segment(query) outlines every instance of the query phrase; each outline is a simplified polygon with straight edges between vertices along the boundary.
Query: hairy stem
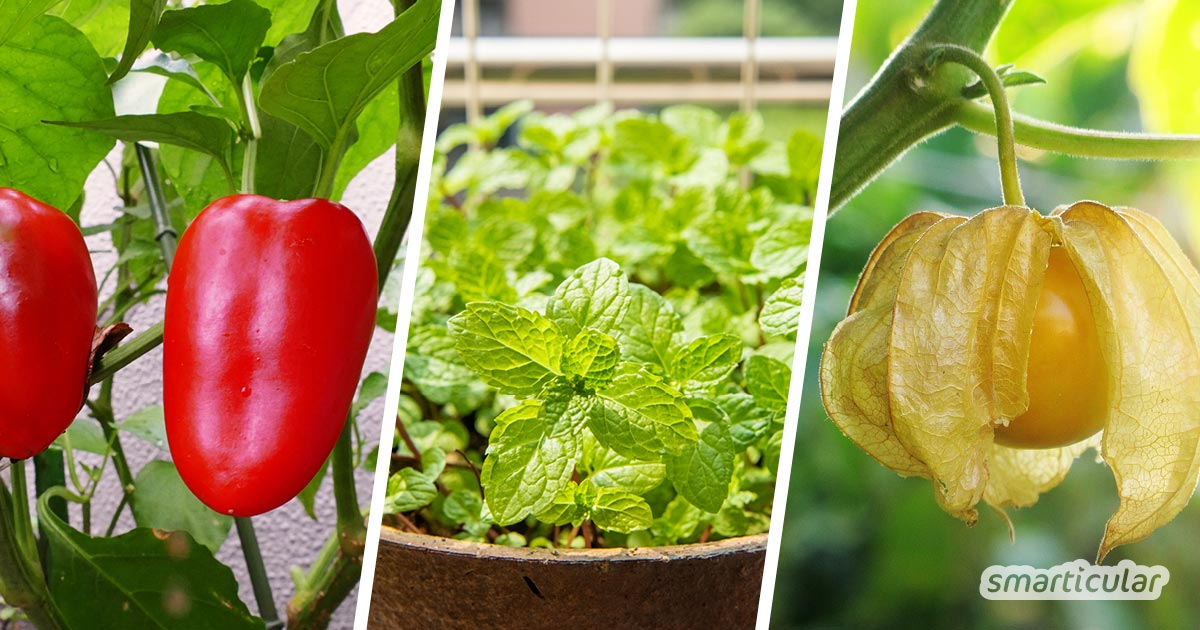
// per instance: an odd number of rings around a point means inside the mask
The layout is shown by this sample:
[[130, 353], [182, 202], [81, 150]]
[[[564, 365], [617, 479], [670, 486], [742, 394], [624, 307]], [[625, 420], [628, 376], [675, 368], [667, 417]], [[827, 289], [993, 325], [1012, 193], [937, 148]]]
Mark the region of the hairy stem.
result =
[[1021, 188], [1017, 164], [1011, 107], [1002, 81], [998, 73], [977, 53], [967, 48], [951, 44], [933, 46], [927, 59], [927, 66], [930, 70], [942, 63], [954, 63], [967, 68], [977, 75], [985, 86], [992, 101], [995, 114], [996, 135], [998, 143], [998, 153], [1004, 203], [1013, 206], [1024, 206], [1025, 202]]

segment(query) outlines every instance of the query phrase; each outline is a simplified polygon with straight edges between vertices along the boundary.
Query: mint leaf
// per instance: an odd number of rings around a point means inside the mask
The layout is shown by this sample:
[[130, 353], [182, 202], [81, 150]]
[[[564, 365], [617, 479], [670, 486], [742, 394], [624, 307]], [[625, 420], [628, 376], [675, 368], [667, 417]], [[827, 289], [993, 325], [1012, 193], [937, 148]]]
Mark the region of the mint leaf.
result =
[[653, 522], [653, 513], [645, 499], [633, 493], [607, 488], [598, 488], [596, 492], [596, 498], [591, 510], [591, 518], [601, 529], [622, 533], [627, 533], [650, 528]]
[[803, 295], [803, 278], [787, 278], [778, 287], [765, 301], [759, 317], [760, 327], [765, 334], [775, 336], [794, 338], [798, 328]]
[[721, 408], [729, 416], [729, 435], [738, 449], [743, 449], [756, 443], [770, 432], [776, 417], [777, 413], [759, 405], [751, 394], [735, 393], [718, 397], [717, 401]]
[[693, 505], [682, 496], [676, 496], [667, 506], [661, 515], [652, 523], [651, 530], [656, 544], [665, 545], [672, 545], [681, 543], [697, 537], [699, 531], [705, 523], [705, 515], [703, 511]]
[[643, 369], [621, 373], [608, 387], [597, 394], [598, 404], [593, 405], [587, 424], [601, 444], [633, 459], [656, 460], [664, 453], [678, 451], [699, 438], [690, 410], [684, 402], [682, 394], [658, 377]]
[[542, 315], [525, 309], [496, 302], [469, 303], [465, 310], [448, 321], [449, 330], [455, 341], [455, 345], [466, 365], [476, 372], [484, 381], [503, 392], [519, 395], [532, 395], [538, 393], [544, 385], [561, 372], [564, 339], [557, 325]]
[[666, 465], [662, 462], [638, 460], [624, 456], [611, 449], [603, 447], [596, 442], [587, 454], [587, 465], [590, 471], [586, 480], [597, 488], [607, 488], [618, 489], [637, 494], [643, 494], [660, 485], [666, 477]]
[[608, 382], [614, 377], [620, 356], [616, 340], [605, 334], [589, 328], [573, 338], [567, 345], [562, 364], [563, 371], [568, 374], [584, 377], [595, 382]]
[[488, 388], [479, 381], [474, 372], [463, 363], [462, 355], [455, 348], [455, 341], [446, 327], [438, 325], [414, 325], [408, 341], [408, 352], [404, 362], [404, 377], [413, 383], [428, 400], [438, 405], [453, 404], [458, 413], [467, 413], [478, 408], [488, 396]]
[[536, 514], [537, 519], [553, 525], [564, 525], [568, 524], [577, 525], [588, 519], [592, 505], [595, 499], [595, 488], [588, 484], [580, 485], [572, 481], [556, 494], [549, 506]]
[[799, 267], [807, 262], [812, 224], [811, 218], [792, 220], [774, 225], [771, 230], [756, 241], [750, 255], [750, 262], [769, 278], [780, 278], [793, 275]]
[[496, 426], [489, 438], [489, 449], [480, 473], [487, 505], [496, 523], [500, 525], [508, 525], [518, 522], [531, 513], [537, 514], [548, 508], [574, 472], [577, 453], [577, 441], [573, 432], [554, 437], [549, 436], [546, 420], [542, 413], [542, 402], [528, 399], [496, 417]]
[[413, 468], [404, 468], [391, 475], [386, 486], [385, 505], [384, 510], [390, 513], [397, 513], [410, 512], [429, 505], [438, 495], [434, 479]]
[[547, 316], [559, 326], [567, 337], [573, 337], [587, 326], [606, 333], [615, 332], [628, 311], [630, 300], [629, 284], [625, 274], [615, 262], [604, 257], [579, 268], [558, 287], [547, 308]]
[[746, 376], [746, 387], [758, 404], [765, 408], [776, 411], [785, 411], [786, 409], [791, 377], [791, 368], [781, 361], [762, 355], [754, 355], [747, 361]]
[[710, 386], [723, 382], [742, 359], [743, 343], [740, 338], [729, 334], [720, 334], [697, 338], [677, 353], [670, 372], [675, 380], [682, 383]]
[[733, 472], [736, 446], [724, 426], [714, 423], [704, 429], [698, 442], [687, 446], [678, 454], [667, 454], [666, 459], [667, 475], [678, 492], [697, 507], [712, 513], [718, 512], [726, 499]]
[[665, 372], [671, 364], [676, 344], [676, 338], [682, 334], [683, 326], [682, 319], [666, 299], [644, 285], [632, 283], [629, 286], [631, 300], [620, 332], [620, 341], [622, 352], [630, 358], [646, 363], [654, 364]]

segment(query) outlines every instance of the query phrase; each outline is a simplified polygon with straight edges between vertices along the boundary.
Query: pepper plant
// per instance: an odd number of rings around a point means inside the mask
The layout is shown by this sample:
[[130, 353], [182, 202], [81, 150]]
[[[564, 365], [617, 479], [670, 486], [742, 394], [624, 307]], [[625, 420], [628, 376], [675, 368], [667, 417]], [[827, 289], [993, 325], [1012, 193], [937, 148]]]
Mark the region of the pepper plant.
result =
[[[239, 598], [234, 572], [214, 558], [235, 520], [208, 508], [191, 494], [166, 456], [163, 409], [154, 405], [119, 419], [114, 411], [113, 385], [123, 369], [163, 342], [163, 323], [130, 332], [120, 321], [164, 292], [179, 236], [205, 206], [234, 193], [255, 193], [277, 199], [338, 199], [355, 173], [395, 146], [395, 184], [373, 249], [381, 285], [390, 274], [411, 213], [426, 89], [424, 62], [433, 48], [441, 8], [439, 0], [395, 0], [395, 19], [375, 32], [345, 36], [336, 1], [231, 0], [223, 3], [186, 3], [149, 0], [84, 2], [0, 2], [0, 126], [0, 183], [62, 210], [78, 224], [84, 203], [83, 182], [121, 140], [118, 164], [107, 164], [123, 207], [110, 225], [81, 225], [82, 234], [112, 245], [117, 261], [98, 275], [102, 289], [86, 410], [51, 447], [31, 459], [5, 462], [11, 480], [0, 483], [0, 595], [10, 607], [4, 618], [24, 617], [44, 629], [89, 628], [282, 627], [249, 518], [235, 521], [257, 600], [258, 617]], [[357, 431], [358, 414], [386, 388], [383, 375], [372, 374], [363, 379], [330, 459], [314, 479], [271, 480], [295, 488], [310, 516], [322, 478], [331, 476], [338, 516], [319, 555], [293, 570], [295, 594], [285, 608], [289, 628], [323, 628], [359, 579], [365, 536], [363, 508], [354, 485], [354, 469], [374, 470], [372, 443]], [[93, 521], [98, 483], [107, 475], [117, 476], [124, 496], [107, 521]], [[135, 471], [122, 443], [142, 439], [165, 453]], [[134, 529], [118, 531], [124, 513], [132, 514]]]
[[677, 105], [653, 114], [593, 107], [571, 114], [543, 114], [518, 101], [479, 121], [447, 128], [439, 140], [397, 421], [397, 440], [386, 502], [392, 524], [414, 531], [514, 546], [562, 547], [659, 545], [698, 542], [763, 532], [768, 527], [812, 215], [810, 207], [820, 155], [820, 139], [799, 130], [783, 141], [768, 139], [758, 113], [722, 115], [699, 106]]

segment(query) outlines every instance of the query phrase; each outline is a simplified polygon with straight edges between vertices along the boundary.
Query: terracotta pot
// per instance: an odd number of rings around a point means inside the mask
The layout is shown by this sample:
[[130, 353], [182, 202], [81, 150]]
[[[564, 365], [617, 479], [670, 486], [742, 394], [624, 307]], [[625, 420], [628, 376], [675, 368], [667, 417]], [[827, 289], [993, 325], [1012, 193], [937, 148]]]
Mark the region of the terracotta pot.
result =
[[767, 543], [766, 534], [701, 544], [637, 549], [565, 550], [511, 548], [401, 532], [384, 527], [381, 537], [369, 617], [371, 629], [407, 628], [440, 629], [465, 628], [585, 630], [591, 628], [610, 630], [629, 628], [681, 629], [710, 628], [731, 629], [754, 628]]

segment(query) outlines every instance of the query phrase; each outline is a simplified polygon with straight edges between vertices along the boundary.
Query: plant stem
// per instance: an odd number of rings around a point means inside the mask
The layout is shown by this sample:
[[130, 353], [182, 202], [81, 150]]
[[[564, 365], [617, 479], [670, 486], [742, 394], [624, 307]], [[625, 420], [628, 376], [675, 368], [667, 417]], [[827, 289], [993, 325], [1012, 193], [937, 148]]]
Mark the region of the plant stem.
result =
[[924, 65], [930, 47], [942, 44], [956, 44], [980, 53], [986, 46], [1014, 0], [938, 0], [923, 22], [898, 49], [843, 113], [831, 191], [830, 214], [844, 204], [889, 165], [915, 144], [953, 124], [957, 105], [963, 101], [961, 91], [970, 75], [965, 71], [941, 73], [932, 77], [924, 75]]
[[248, 72], [243, 79], [239, 93], [239, 100], [247, 127], [245, 131], [246, 139], [246, 145], [243, 157], [243, 164], [241, 192], [251, 194], [255, 191], [255, 171], [257, 155], [257, 144], [262, 135], [261, 125], [258, 117], [252, 81]]
[[94, 367], [90, 383], [94, 384], [103, 381], [162, 343], [163, 337], [164, 324], [160, 321], [105, 354]]
[[353, 419], [348, 417], [332, 455], [331, 467], [339, 533], [344, 552], [362, 554], [366, 531], [358, 501], [354, 477], [354, 466], [351, 439], [351, 426]]
[[[397, 253], [409, 226], [414, 205], [423, 126], [427, 109], [425, 98], [423, 72], [420, 62], [404, 73], [400, 79], [400, 128], [396, 146], [396, 175], [391, 198], [374, 244], [378, 268], [379, 287], [381, 291], [395, 261]], [[397, 8], [406, 3], [397, 3]]]
[[[18, 500], [24, 501], [25, 497], [13, 497], [4, 483], [0, 480], [0, 595], [7, 604], [22, 609], [32, 622], [41, 630], [66, 630], [67, 626], [60, 613], [50, 596], [35, 547], [30, 547], [21, 532], [31, 530], [27, 504], [23, 505], [24, 523], [19, 522], [16, 504]], [[15, 462], [13, 469], [23, 468], [23, 462]]]
[[288, 630], [313, 630], [325, 628], [338, 604], [343, 601], [358, 582], [362, 568], [362, 551], [355, 555], [348, 555], [341, 546], [339, 536], [336, 531], [326, 542], [309, 572], [302, 577], [295, 595], [288, 604]]
[[246, 517], [236, 517], [235, 521], [238, 534], [242, 547], [259, 612], [266, 625], [266, 630], [281, 630], [283, 626], [274, 603], [270, 584], [251, 519]]
[[[1098, 131], [1065, 126], [1014, 113], [1013, 118], [1015, 140], [1018, 145], [1051, 152], [1091, 158], [1137, 160], [1171, 160], [1200, 159], [1200, 135], [1165, 135]], [[967, 129], [978, 133], [997, 134], [992, 109], [972, 101], [965, 101], [955, 111], [955, 122]]]
[[318, 181], [314, 191], [314, 197], [328, 199], [332, 197], [336, 182], [336, 175], [345, 152], [348, 133], [347, 129], [343, 128], [338, 130], [330, 145], [326, 158], [323, 162]]
[[[93, 416], [101, 426], [105, 438], [112, 450], [112, 457], [117, 475], [120, 481], [126, 501], [132, 509], [135, 489], [134, 477], [119, 439], [118, 430], [115, 425], [115, 416], [111, 404], [113, 383], [110, 377], [101, 382], [101, 389], [96, 400], [89, 404]], [[116, 513], [119, 514], [121, 507], [119, 506]]]
[[156, 228], [155, 240], [159, 243], [165, 265], [169, 271], [173, 262], [175, 251], [177, 247], [178, 235], [172, 226], [164, 194], [151, 151], [146, 147], [140, 144], [135, 144], [135, 149], [146, 189], [148, 194], [152, 217]]
[[1004, 86], [997, 72], [976, 52], [955, 44], [945, 44], [932, 47], [926, 62], [926, 68], [933, 72], [937, 65], [947, 62], [964, 66], [978, 76], [987, 90], [992, 102], [995, 115], [996, 136], [998, 143], [998, 158], [1001, 176], [1004, 204], [1012, 206], [1024, 206], [1025, 202], [1021, 189], [1016, 157], [1012, 115], [1011, 109]]

